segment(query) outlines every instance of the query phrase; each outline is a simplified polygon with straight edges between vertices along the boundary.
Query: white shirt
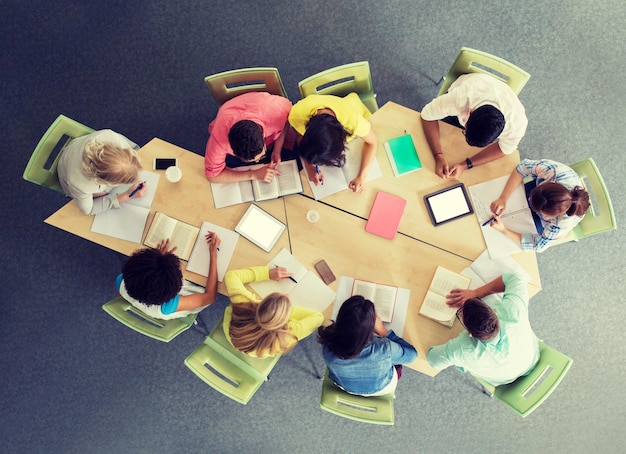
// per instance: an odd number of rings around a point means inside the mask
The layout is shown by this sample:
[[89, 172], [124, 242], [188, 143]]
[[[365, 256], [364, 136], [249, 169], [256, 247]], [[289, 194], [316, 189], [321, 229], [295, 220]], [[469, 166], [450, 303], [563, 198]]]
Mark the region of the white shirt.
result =
[[504, 154], [509, 154], [515, 151], [519, 143], [525, 134], [528, 122], [524, 108], [517, 96], [508, 85], [492, 76], [479, 73], [461, 75], [450, 87], [447, 93], [436, 98], [425, 106], [421, 113], [423, 119], [429, 121], [439, 120], [449, 116], [457, 116], [460, 124], [464, 126], [467, 122], [471, 112], [484, 105], [491, 105], [497, 108], [503, 115], [505, 119], [505, 126], [498, 139], [499, 146]]

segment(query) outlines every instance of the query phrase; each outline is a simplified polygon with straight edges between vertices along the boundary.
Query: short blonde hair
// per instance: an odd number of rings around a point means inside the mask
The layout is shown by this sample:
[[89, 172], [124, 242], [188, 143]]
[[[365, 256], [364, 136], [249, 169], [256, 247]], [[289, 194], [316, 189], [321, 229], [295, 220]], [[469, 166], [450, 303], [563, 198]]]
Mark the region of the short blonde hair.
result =
[[274, 356], [288, 351], [296, 345], [297, 339], [290, 331], [288, 327], [289, 318], [291, 313], [291, 304], [288, 296], [280, 293], [272, 293], [258, 303], [243, 303], [233, 304], [232, 311], [232, 318], [229, 329], [229, 333], [233, 344], [237, 349], [245, 353], [255, 352], [258, 357]]
[[139, 172], [142, 168], [140, 163], [135, 154], [130, 148], [124, 148], [107, 142], [101, 143], [94, 141], [89, 141], [85, 146], [85, 151], [83, 157], [82, 166], [84, 174], [89, 178], [93, 179], [100, 183], [112, 185], [127, 184], [133, 183], [137, 181]]

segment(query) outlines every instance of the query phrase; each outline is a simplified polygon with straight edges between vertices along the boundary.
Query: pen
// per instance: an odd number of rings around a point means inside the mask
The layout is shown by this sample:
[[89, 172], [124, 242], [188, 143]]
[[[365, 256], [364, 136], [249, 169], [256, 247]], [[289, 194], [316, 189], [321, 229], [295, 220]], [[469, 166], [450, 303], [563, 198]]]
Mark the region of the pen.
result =
[[[318, 165], [316, 163], [315, 168], [316, 172], [319, 177], [320, 173]], [[321, 185], [324, 185], [324, 183], [322, 179], [321, 181]]]
[[[297, 284], [297, 282], [293, 276], [288, 276], [291, 281]], [[279, 266], [275, 264], [275, 267], [278, 268]]]
[[486, 226], [487, 225], [494, 220], [496, 219], [494, 217], [490, 217], [488, 220], [483, 223], [482, 222], [482, 226]]
[[129, 198], [132, 198], [139, 190], [143, 188], [145, 182], [142, 182], [129, 194]]

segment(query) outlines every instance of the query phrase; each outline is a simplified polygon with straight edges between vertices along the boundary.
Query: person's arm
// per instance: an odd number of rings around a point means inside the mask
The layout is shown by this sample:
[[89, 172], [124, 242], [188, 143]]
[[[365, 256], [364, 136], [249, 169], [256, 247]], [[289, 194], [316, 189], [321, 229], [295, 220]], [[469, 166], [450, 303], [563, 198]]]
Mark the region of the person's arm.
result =
[[448, 178], [449, 172], [449, 166], [444, 156], [441, 146], [439, 124], [438, 120], [426, 120], [423, 118], [421, 119], [423, 128], [428, 144], [435, 159], [435, 173], [442, 178]]
[[395, 334], [393, 330], [389, 330], [386, 337], [391, 341], [391, 359], [393, 364], [408, 364], [414, 361], [418, 355], [417, 351], [414, 346], [413, 346], [400, 337]]
[[506, 290], [502, 276], [497, 278], [482, 286], [475, 289], [452, 289], [448, 295], [446, 296], [447, 300], [446, 302], [449, 307], [460, 308], [468, 299], [475, 298], [481, 298], [496, 293], [500, 293]]
[[271, 166], [274, 170], [280, 165], [281, 161], [281, 154], [285, 139], [290, 128], [290, 124], [287, 120], [280, 135], [274, 143], [274, 146], [271, 157]]
[[210, 261], [207, 279], [205, 286], [205, 292], [201, 293], [183, 296], [179, 296], [179, 303], [176, 312], [181, 311], [194, 309], [200, 307], [211, 305], [217, 299], [217, 287], [218, 283], [217, 274], [217, 249], [221, 241], [215, 232], [208, 232], [205, 238], [209, 247]]
[[310, 182], [311, 182], [316, 186], [323, 184], [324, 180], [324, 175], [322, 171], [317, 172], [318, 168], [313, 164], [312, 164], [307, 160], [301, 156], [300, 159], [306, 172]]
[[493, 228], [506, 236], [516, 243], [521, 245], [522, 239], [522, 234], [514, 231], [505, 226], [501, 221], [500, 216], [494, 214], [491, 221], [489, 225]]
[[289, 320], [289, 324], [291, 329], [291, 333], [299, 340], [303, 339], [313, 333], [324, 322], [324, 317], [322, 313], [305, 308], [296, 306], [295, 305], [292, 309]]
[[243, 181], [259, 180], [260, 181], [271, 182], [273, 178], [280, 173], [269, 165], [267, 165], [255, 170], [250, 169], [237, 171], [227, 167], [224, 167], [222, 171], [218, 175], [212, 176], [208, 176], [207, 179], [212, 183], [229, 183]]
[[[481, 150], [480, 152], [470, 158], [470, 160], [473, 166], [479, 166], [501, 158], [505, 155], [500, 148], [498, 142], [494, 142]], [[450, 168], [449, 177], [457, 180], [468, 167], [467, 161], [464, 161], [454, 164]]]
[[507, 202], [509, 198], [513, 192], [523, 181], [523, 177], [514, 169], [512, 172], [499, 197], [491, 203], [490, 208], [493, 213], [497, 215], [501, 215], [505, 211]]
[[365, 136], [361, 137], [364, 142], [359, 172], [356, 178], [349, 183], [349, 188], [354, 192], [361, 193], [365, 188], [365, 183], [371, 164], [375, 158], [377, 147], [377, 136], [374, 131], [370, 128], [370, 131]]

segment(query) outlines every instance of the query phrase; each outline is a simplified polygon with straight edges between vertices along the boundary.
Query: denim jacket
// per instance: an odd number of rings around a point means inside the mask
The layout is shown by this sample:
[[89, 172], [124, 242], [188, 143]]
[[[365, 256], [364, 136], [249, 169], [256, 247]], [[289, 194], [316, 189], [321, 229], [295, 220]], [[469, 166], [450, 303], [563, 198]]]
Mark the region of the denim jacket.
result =
[[355, 394], [372, 394], [381, 390], [391, 382], [393, 375], [393, 366], [399, 364], [407, 364], [413, 362], [417, 357], [417, 352], [414, 347], [390, 330], [385, 337], [374, 336], [373, 341], [363, 349], [357, 358], [341, 359], [328, 350], [326, 346], [323, 347], [323, 356], [329, 371], [329, 376], [332, 381], [348, 392]]

